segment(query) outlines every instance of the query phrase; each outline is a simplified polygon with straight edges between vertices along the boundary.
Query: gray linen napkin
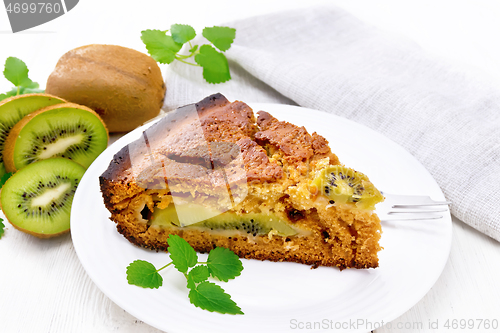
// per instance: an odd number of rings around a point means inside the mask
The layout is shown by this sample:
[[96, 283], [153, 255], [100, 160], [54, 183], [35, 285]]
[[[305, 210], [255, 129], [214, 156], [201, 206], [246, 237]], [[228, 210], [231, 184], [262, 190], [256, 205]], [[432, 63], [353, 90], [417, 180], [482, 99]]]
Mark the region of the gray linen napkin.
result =
[[375, 29], [342, 10], [329, 6], [281, 12], [234, 22], [226, 24], [237, 29], [237, 37], [231, 49], [227, 52], [233, 79], [224, 84], [214, 85], [203, 82], [200, 68], [173, 63], [166, 72], [167, 92], [164, 109], [168, 110], [197, 101], [215, 92], [221, 92], [230, 100], [295, 104], [332, 113], [356, 121], [384, 134], [407, 149], [427, 168], [439, 184], [448, 200], [452, 201], [452, 214], [480, 231], [500, 241], [500, 91], [478, 76], [428, 55], [413, 43]]

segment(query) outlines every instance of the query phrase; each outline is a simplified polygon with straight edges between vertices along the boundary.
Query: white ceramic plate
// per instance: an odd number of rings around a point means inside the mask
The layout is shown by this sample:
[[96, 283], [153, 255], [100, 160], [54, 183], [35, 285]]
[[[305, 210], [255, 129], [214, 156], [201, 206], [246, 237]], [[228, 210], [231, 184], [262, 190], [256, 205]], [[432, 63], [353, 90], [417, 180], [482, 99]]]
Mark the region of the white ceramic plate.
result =
[[[133, 245], [117, 232], [103, 203], [98, 178], [107, 167], [114, 154], [125, 145], [139, 137], [146, 125], [121, 138], [100, 155], [84, 175], [73, 202], [71, 231], [75, 249], [83, 266], [96, 285], [115, 303], [139, 319], [157, 328], [172, 333], [183, 332], [292, 332], [301, 329], [356, 331], [367, 332], [395, 319], [416, 304], [432, 287], [444, 268], [451, 247], [451, 217], [448, 211], [441, 220], [384, 223], [381, 244], [385, 249], [379, 253], [379, 268], [366, 270], [325, 268], [312, 269], [308, 266], [294, 263], [279, 263], [243, 260], [244, 269], [240, 277], [221, 284], [246, 315], [223, 315], [202, 310], [190, 304], [184, 276], [174, 269], [168, 268], [161, 272], [164, 279], [163, 286], [155, 290], [145, 289], [127, 284], [125, 271], [128, 264], [137, 259], [148, 260], [158, 268], [169, 262], [168, 254], [145, 250]], [[302, 125], [311, 133], [315, 131], [327, 138], [332, 149], [343, 163], [367, 174], [379, 189], [398, 194], [426, 194], [438, 200], [444, 199], [443, 194], [433, 178], [420, 163], [401, 147], [380, 134], [354, 122], [318, 111], [286, 105], [266, 104], [250, 104], [255, 111], [266, 110], [279, 119]]]

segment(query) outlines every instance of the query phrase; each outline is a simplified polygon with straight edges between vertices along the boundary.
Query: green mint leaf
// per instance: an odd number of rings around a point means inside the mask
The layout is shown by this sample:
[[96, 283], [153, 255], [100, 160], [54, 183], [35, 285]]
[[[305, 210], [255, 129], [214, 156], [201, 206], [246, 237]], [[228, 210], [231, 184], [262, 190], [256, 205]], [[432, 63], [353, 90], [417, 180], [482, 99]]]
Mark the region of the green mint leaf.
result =
[[187, 284], [187, 288], [190, 289], [194, 289], [196, 288], [196, 284], [191, 276], [187, 275], [186, 274]]
[[233, 279], [241, 274], [243, 267], [242, 263], [237, 255], [233, 252], [226, 248], [218, 247], [210, 251], [207, 262], [208, 269], [211, 275], [216, 278], [222, 281], [226, 282], [230, 279]]
[[14, 89], [10, 91], [3, 94], [0, 94], [0, 101], [6, 99], [10, 97], [18, 95], [17, 94], [17, 90], [16, 88], [14, 92]]
[[195, 31], [191, 26], [187, 25], [177, 24], [173, 24], [170, 29], [172, 38], [176, 43], [183, 44], [191, 40], [196, 36], [196, 32]]
[[11, 172], [7, 173], [6, 173], [1, 176], [0, 181], [0, 189], [1, 189], [7, 180], [11, 177], [13, 173]]
[[23, 87], [21, 95], [22, 94], [26, 94], [39, 93], [43, 93], [46, 91], [42, 89], [32, 88], [24, 88]]
[[213, 283], [207, 281], [203, 281], [195, 288], [190, 289], [189, 296], [190, 302], [194, 305], [210, 312], [218, 312], [224, 314], [243, 314], [240, 307], [237, 306], [235, 302], [231, 300], [230, 295], [226, 294], [224, 290], [219, 286]]
[[189, 51], [190, 53], [194, 53], [198, 48], [198, 45], [194, 45]]
[[199, 52], [201, 52], [195, 56], [195, 60], [199, 65], [203, 67], [203, 76], [206, 81], [210, 83], [220, 83], [225, 82], [231, 79], [228, 62], [224, 54], [221, 53], [211, 46], [207, 44], [200, 46]]
[[0, 218], [0, 238], [2, 237], [4, 233], [4, 229], [5, 225], [3, 223], [3, 219]]
[[127, 275], [127, 279], [129, 284], [139, 286], [145, 288], [158, 289], [162, 284], [163, 280], [161, 276], [157, 271], [154, 265], [146, 261], [140, 260], [136, 260], [128, 266], [126, 271]]
[[6, 59], [4, 72], [3, 73], [6, 79], [10, 81], [15, 87], [21, 86], [25, 86], [25, 87], [29, 86], [34, 83], [29, 79], [28, 74], [29, 71], [25, 63], [21, 60], [14, 57], [10, 57]]
[[202, 35], [221, 51], [225, 51], [229, 49], [235, 38], [236, 30], [228, 27], [223, 27], [215, 26], [213, 27], [208, 27], [203, 30]]
[[154, 59], [158, 62], [164, 64], [166, 63], [169, 64], [175, 60], [175, 56], [177, 52], [179, 52], [182, 47], [182, 44], [176, 43], [172, 37], [173, 36], [166, 35], [164, 31], [156, 30], [146, 30], [141, 32], [141, 39], [145, 45], [148, 52], [151, 56]]
[[39, 88], [39, 84], [37, 82], [33, 82], [33, 80], [31, 83], [27, 85], [23, 85], [23, 88], [30, 89], [35, 89]]
[[18, 94], [18, 88], [16, 87], [17, 88], [13, 88], [9, 91], [5, 93], [0, 95], [1, 96], [3, 97], [0, 97], [0, 100], [5, 99], [10, 97], [15, 96]]
[[199, 283], [204, 281], [207, 280], [210, 275], [208, 267], [205, 265], [198, 265], [191, 270], [188, 275], [195, 283]]
[[187, 281], [187, 287], [190, 289], [196, 288], [196, 284], [204, 281], [207, 280], [210, 275], [209, 270], [208, 272], [208, 267], [204, 265], [200, 265], [195, 267], [186, 275]]
[[177, 235], [170, 235], [167, 241], [168, 245], [168, 252], [170, 253], [170, 257], [173, 263], [177, 270], [181, 272], [186, 273], [189, 267], [194, 267], [197, 263], [197, 255], [193, 248], [183, 239]]
[[[19, 95], [23, 94], [40, 93], [44, 93], [44, 90], [42, 89], [31, 88], [19, 87]], [[18, 95], [18, 89], [17, 87], [3, 94], [0, 94], [0, 101], [7, 98]]]

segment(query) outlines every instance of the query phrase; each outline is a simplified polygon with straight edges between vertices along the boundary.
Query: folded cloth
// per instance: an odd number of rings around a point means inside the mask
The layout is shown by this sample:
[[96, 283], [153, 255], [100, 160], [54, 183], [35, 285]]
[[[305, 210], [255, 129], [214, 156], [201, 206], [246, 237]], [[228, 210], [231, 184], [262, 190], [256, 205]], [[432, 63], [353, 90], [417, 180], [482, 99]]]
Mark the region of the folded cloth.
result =
[[427, 54], [414, 43], [378, 30], [338, 8], [329, 6], [281, 12], [227, 23], [238, 30], [236, 40], [227, 54], [233, 79], [220, 85], [207, 84], [202, 78], [200, 68], [173, 63], [166, 72], [167, 92], [164, 109], [169, 110], [201, 99], [215, 92], [221, 92], [231, 100], [296, 104], [345, 117], [382, 133], [408, 150], [428, 169], [442, 189], [447, 199], [452, 201], [451, 210], [456, 217], [480, 231], [500, 241], [500, 91], [478, 76]]

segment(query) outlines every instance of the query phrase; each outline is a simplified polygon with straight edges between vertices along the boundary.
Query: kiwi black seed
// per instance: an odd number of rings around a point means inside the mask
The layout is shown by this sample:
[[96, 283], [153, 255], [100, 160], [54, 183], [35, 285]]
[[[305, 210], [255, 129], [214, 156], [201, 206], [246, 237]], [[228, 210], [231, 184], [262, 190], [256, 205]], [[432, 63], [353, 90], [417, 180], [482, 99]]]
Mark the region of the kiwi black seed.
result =
[[55, 157], [64, 157], [72, 160], [87, 168], [100, 153], [107, 147], [108, 135], [105, 125], [98, 115], [93, 111], [83, 106], [70, 103], [65, 103], [47, 107], [29, 114], [17, 123], [12, 129], [5, 143], [4, 160], [7, 171], [19, 170], [29, 164], [40, 160]]
[[374, 185], [370, 181], [367, 176], [362, 173], [340, 165], [329, 166], [320, 171], [312, 182], [310, 186], [311, 193], [315, 195], [321, 194], [327, 197], [329, 204], [340, 204], [351, 203], [361, 209], [367, 209], [372, 210], [377, 203], [383, 201], [383, 196]]
[[58, 97], [46, 94], [25, 94], [8, 98], [0, 102], [0, 178], [6, 171], [3, 162], [3, 153], [6, 139], [13, 126], [25, 116], [39, 109], [49, 106], [66, 102], [66, 101]]
[[75, 162], [62, 158], [52, 158], [33, 163], [15, 173], [4, 185], [1, 192], [2, 208], [6, 217], [13, 226], [20, 230], [41, 238], [50, 238], [68, 232], [70, 227], [70, 212], [74, 194], [85, 170], [82, 166]]

